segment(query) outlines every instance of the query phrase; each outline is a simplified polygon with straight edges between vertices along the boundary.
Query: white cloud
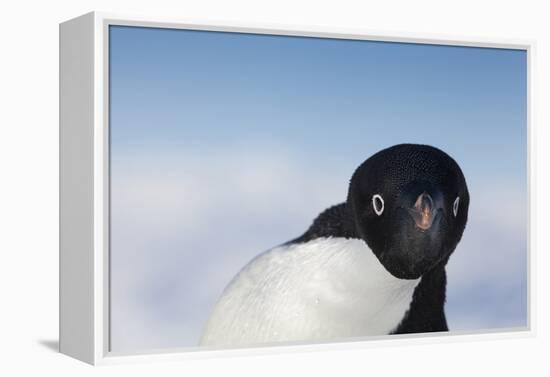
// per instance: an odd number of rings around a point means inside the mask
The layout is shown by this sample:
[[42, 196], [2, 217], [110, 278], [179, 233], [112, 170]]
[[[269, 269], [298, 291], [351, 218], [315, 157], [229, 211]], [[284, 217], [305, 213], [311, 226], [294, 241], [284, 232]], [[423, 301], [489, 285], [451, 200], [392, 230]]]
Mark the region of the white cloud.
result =
[[469, 221], [462, 240], [447, 266], [448, 276], [447, 309], [449, 324], [452, 329], [464, 329], [468, 330], [501, 327], [517, 327], [526, 325], [526, 291], [527, 235], [526, 229], [527, 205], [525, 194], [521, 189], [508, 186], [496, 185], [470, 189], [472, 198], [469, 213]]
[[[339, 170], [326, 167], [308, 170], [300, 155], [263, 143], [256, 143], [254, 148], [248, 145], [224, 149], [173, 151], [151, 151], [139, 154], [125, 153], [125, 159], [113, 159], [112, 172], [112, 331], [114, 350], [132, 351], [156, 348], [195, 346], [212, 306], [227, 283], [243, 265], [260, 252], [300, 235], [320, 211], [345, 199], [348, 181], [354, 167]], [[482, 328], [501, 323], [494, 318], [503, 307], [497, 305], [494, 310], [477, 310], [470, 299], [472, 292], [487, 292], [495, 295], [493, 303], [508, 299], [499, 294], [499, 287], [514, 289], [521, 285], [523, 260], [525, 253], [525, 202], [520, 191], [509, 188], [494, 190], [471, 186], [470, 220], [463, 240], [449, 263], [448, 318], [452, 328]], [[514, 314], [501, 313], [512, 322]]]
[[[115, 160], [112, 167], [112, 292], [113, 348], [125, 351], [155, 347], [196, 346], [203, 325], [213, 304], [227, 283], [243, 265], [260, 252], [299, 235], [308, 227], [315, 216], [327, 206], [340, 202], [345, 198], [348, 172], [325, 172], [325, 176], [304, 173], [304, 166], [296, 166], [300, 159], [284, 150], [264, 147], [261, 151], [241, 148], [194, 153], [176, 158], [169, 152], [155, 155], [154, 162], [129, 157], [124, 160]], [[207, 156], [198, 161], [197, 155]]]

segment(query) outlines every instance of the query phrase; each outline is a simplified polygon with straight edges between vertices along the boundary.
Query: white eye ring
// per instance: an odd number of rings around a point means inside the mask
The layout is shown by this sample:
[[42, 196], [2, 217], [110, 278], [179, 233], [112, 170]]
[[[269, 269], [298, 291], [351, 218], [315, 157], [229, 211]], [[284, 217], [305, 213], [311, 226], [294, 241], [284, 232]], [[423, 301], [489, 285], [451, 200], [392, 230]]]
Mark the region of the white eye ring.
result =
[[374, 194], [372, 198], [372, 202], [373, 208], [376, 214], [379, 216], [383, 213], [384, 209], [384, 201], [380, 194]]
[[453, 213], [456, 218], [458, 211], [459, 206], [460, 198], [458, 195], [453, 204]]

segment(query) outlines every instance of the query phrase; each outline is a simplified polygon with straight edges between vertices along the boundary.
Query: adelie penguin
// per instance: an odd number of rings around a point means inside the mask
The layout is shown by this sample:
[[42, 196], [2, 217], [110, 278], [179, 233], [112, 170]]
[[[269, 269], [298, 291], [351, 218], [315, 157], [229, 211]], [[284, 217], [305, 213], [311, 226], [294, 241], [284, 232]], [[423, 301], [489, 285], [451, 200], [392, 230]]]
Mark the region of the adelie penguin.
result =
[[268, 342], [325, 340], [388, 334], [448, 331], [444, 309], [446, 285], [445, 266], [460, 240], [467, 222], [469, 195], [464, 176], [458, 164], [443, 151], [427, 145], [402, 144], [385, 149], [375, 154], [358, 167], [350, 181], [347, 200], [322, 212], [302, 236], [261, 254], [248, 263], [230, 282], [212, 312], [201, 340], [201, 345], [230, 346], [249, 345]]

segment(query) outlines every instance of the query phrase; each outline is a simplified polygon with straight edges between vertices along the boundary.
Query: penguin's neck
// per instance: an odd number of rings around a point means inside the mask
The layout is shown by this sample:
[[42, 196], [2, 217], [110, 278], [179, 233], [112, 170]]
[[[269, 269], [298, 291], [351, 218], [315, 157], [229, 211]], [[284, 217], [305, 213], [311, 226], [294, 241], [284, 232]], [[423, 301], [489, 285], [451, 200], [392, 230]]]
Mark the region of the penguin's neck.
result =
[[430, 271], [424, 274], [414, 293], [412, 302], [406, 316], [394, 331], [394, 334], [448, 331], [448, 327], [445, 314], [444, 308], [446, 297], [446, 273], [445, 266], [448, 260], [448, 257]]

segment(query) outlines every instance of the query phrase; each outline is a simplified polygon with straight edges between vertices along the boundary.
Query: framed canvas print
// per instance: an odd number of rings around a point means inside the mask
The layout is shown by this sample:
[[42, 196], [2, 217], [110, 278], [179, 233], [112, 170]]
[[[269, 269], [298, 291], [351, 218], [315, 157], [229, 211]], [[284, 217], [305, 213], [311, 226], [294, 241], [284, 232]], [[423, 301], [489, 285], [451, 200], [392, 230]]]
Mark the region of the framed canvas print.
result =
[[531, 278], [529, 167], [530, 62], [531, 42], [435, 39], [411, 35], [387, 35], [343, 30], [297, 29], [230, 24], [218, 25], [92, 13], [62, 23], [60, 34], [60, 351], [92, 364], [141, 359], [293, 350], [470, 337], [523, 335], [532, 333], [530, 284]]

